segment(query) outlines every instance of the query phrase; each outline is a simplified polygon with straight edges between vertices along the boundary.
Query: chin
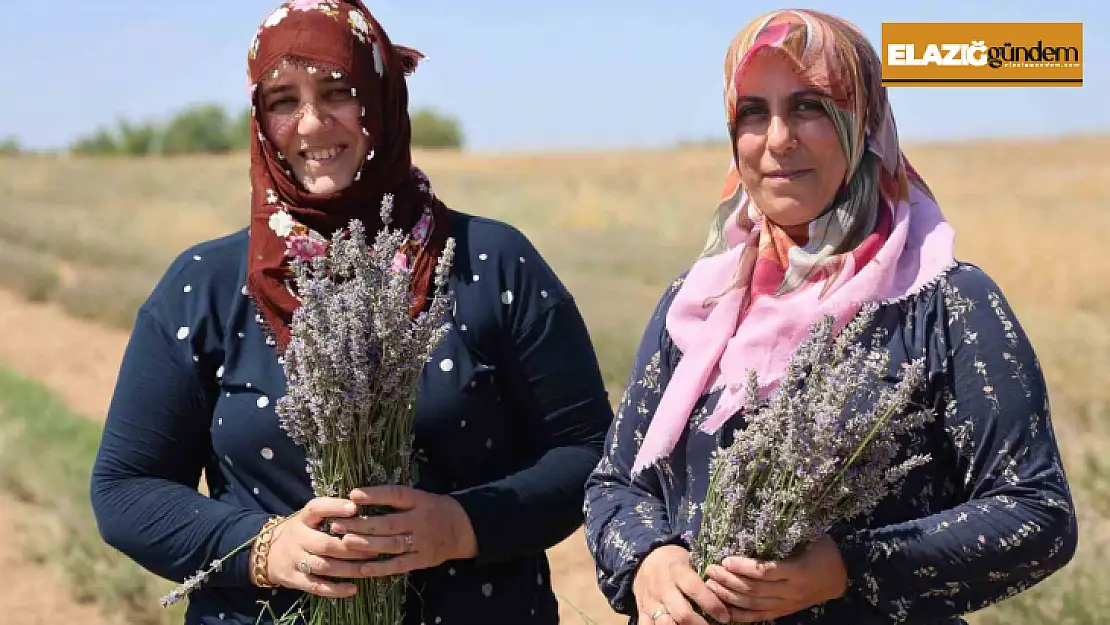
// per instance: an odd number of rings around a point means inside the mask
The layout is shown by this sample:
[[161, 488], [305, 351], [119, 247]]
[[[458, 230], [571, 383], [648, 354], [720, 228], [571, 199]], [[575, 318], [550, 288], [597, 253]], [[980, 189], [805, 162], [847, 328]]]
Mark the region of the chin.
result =
[[814, 209], [811, 203], [803, 202], [793, 198], [777, 197], [779, 198], [771, 198], [764, 202], [755, 202], [758, 209], [771, 221], [782, 226], [788, 226], [799, 225], [810, 221], [820, 213], [820, 209]]
[[301, 176], [300, 182], [308, 192], [315, 194], [324, 194], [339, 191], [349, 186], [353, 181], [353, 175], [330, 175], [332, 176], [311, 177]]

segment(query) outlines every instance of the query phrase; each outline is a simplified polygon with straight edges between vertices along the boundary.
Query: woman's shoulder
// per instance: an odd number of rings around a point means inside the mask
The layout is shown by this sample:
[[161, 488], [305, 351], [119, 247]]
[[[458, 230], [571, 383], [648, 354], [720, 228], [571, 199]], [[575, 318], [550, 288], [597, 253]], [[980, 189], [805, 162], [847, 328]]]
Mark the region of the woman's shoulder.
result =
[[918, 304], [916, 308], [918, 316], [931, 315], [933, 324], [950, 325], [961, 320], [967, 315], [985, 307], [988, 311], [1001, 305], [1007, 306], [1005, 296], [998, 282], [982, 267], [972, 262], [958, 260], [946, 271], [917, 296]]
[[247, 228], [243, 228], [237, 231], [195, 243], [178, 252], [169, 263], [142, 306], [144, 312], [159, 318], [175, 314], [180, 311], [186, 300], [204, 300], [206, 309], [220, 309], [219, 302], [226, 300], [230, 302], [236, 294], [240, 294], [245, 283], [247, 253], [249, 237]]
[[492, 314], [500, 323], [517, 326], [528, 325], [546, 311], [564, 301], [573, 299], [570, 292], [549, 262], [530, 238], [518, 227], [497, 219], [468, 214], [452, 210], [450, 234], [456, 242], [451, 268], [452, 280], [458, 308], [479, 314]]
[[688, 274], [688, 271], [684, 271], [671, 279], [663, 289], [656, 306], [653, 316], [664, 320], [676, 296], [682, 287]]
[[688, 274], [688, 271], [683, 271], [672, 278], [662, 289], [646, 322], [646, 332], [659, 335], [664, 343], [669, 342], [670, 337], [666, 327], [666, 321], [668, 313]]
[[963, 301], [981, 301], [985, 302], [995, 297], [1003, 297], [1002, 290], [997, 281], [986, 271], [981, 267], [973, 263], [965, 261], [958, 261], [945, 276], [939, 290], [942, 297], [948, 306]]
[[521, 229], [505, 221], [490, 217], [480, 216], [452, 210], [450, 232], [456, 243], [456, 259], [460, 255], [484, 262], [492, 262], [511, 267], [515, 264], [526, 266], [530, 260], [538, 263], [537, 270], [549, 269], [547, 262], [534, 243]]

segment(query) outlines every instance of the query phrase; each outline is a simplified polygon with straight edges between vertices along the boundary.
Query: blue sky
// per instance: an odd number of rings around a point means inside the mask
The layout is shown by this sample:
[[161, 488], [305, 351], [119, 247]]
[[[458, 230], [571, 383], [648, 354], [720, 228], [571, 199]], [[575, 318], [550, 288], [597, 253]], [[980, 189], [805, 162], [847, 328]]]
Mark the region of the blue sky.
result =
[[[552, 150], [664, 145], [678, 140], [722, 137], [721, 69], [723, 54], [735, 30], [763, 11], [784, 6], [768, 1], [726, 2], [719, 0], [371, 0], [367, 3], [396, 42], [421, 49], [430, 58], [410, 80], [412, 106], [434, 105], [461, 117], [470, 148], [483, 151]], [[278, 3], [274, 0], [193, 0], [189, 2], [38, 0], [4, 0], [0, 12], [0, 137], [15, 134], [28, 148], [55, 148], [118, 118], [158, 118], [197, 101], [217, 101], [237, 110], [245, 104], [245, 53], [256, 26]], [[807, 6], [836, 13], [859, 24], [878, 46], [883, 21], [1084, 21], [1085, 85], [1080, 88], [899, 88], [890, 90], [901, 134], [911, 140], [1037, 135], [1110, 130], [1110, 37], [1105, 36], [1110, 5], [1092, 0], [952, 0], [935, 2], [839, 0], [810, 2]]]

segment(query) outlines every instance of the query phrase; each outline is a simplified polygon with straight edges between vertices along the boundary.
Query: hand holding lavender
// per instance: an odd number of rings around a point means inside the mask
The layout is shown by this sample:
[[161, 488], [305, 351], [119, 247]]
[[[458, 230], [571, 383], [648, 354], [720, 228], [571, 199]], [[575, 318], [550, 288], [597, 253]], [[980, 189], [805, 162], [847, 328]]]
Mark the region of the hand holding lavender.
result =
[[[413, 485], [413, 423], [418, 377], [449, 329], [444, 320], [451, 299], [443, 292], [455, 245], [450, 238], [435, 273], [435, 293], [428, 310], [413, 320], [410, 315], [410, 273], [407, 262], [396, 262], [404, 249], [407, 233], [389, 229], [391, 197], [386, 195], [382, 208], [384, 227], [369, 248], [360, 222], [352, 220], [348, 234], [337, 233], [323, 256], [293, 261], [296, 288], [302, 300], [291, 322], [291, 339], [284, 357], [288, 393], [275, 406], [282, 426], [305, 451], [314, 492], [317, 496], [346, 497], [357, 489], [384, 485], [409, 486]], [[308, 625], [399, 625], [404, 615], [406, 574], [356, 579], [357, 596], [337, 599], [308, 596]], [[391, 506], [363, 506], [360, 514], [373, 516], [394, 511]]]
[[702, 526], [692, 545], [691, 559], [696, 571], [706, 580], [709, 568], [735, 555], [766, 562], [786, 561], [823, 537], [836, 524], [870, 513], [912, 469], [927, 462], [929, 456], [915, 455], [895, 463], [901, 452], [900, 439], [932, 420], [931, 410], [911, 405], [913, 394], [923, 382], [922, 361], [912, 361], [895, 384], [883, 382], [889, 367], [889, 352], [877, 345], [867, 348], [861, 339], [875, 317], [876, 305], [867, 305], [840, 334], [833, 333], [833, 317], [824, 317], [812, 326], [810, 335], [795, 353], [780, 385], [764, 405], [756, 402], [758, 379], [750, 376], [744, 426], [731, 445], [717, 450], [711, 461], [707, 500], [702, 503]]
[[[437, 266], [429, 308], [414, 320], [410, 314], [412, 274], [407, 250], [420, 243], [401, 230], [390, 229], [392, 197], [386, 194], [382, 204], [383, 227], [369, 246], [362, 224], [356, 219], [324, 244], [290, 246], [291, 290], [300, 300], [290, 325], [291, 338], [282, 358], [286, 381], [286, 395], [276, 402], [275, 409], [282, 429], [304, 450], [315, 499], [345, 501], [359, 489], [382, 486], [407, 488], [413, 486], [413, 429], [418, 377], [449, 329], [445, 317], [452, 299], [445, 291], [454, 251], [454, 240], [449, 238]], [[357, 566], [357, 575], [340, 575], [336, 588], [354, 585], [355, 594], [333, 592], [303, 595], [285, 615], [274, 615], [277, 623], [305, 621], [308, 625], [400, 625], [405, 612], [407, 570], [380, 572], [380, 576], [366, 577], [365, 564]], [[168, 595], [163, 605], [179, 601], [221, 567], [224, 561], [253, 542], [253, 538]], [[329, 529], [332, 518], [320, 517], [319, 530], [340, 549], [345, 540]], [[358, 515], [371, 517], [395, 512], [392, 506], [358, 506]], [[306, 553], [298, 563], [309, 568], [323, 561]], [[345, 512], [339, 523], [350, 523]]]

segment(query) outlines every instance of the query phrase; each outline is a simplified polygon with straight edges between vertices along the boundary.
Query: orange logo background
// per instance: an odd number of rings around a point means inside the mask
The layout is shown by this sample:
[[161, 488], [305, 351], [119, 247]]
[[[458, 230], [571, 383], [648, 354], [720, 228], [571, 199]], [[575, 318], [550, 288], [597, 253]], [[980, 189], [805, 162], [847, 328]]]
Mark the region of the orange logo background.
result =
[[888, 86], [1082, 86], [1083, 76], [1082, 23], [882, 23], [882, 82]]

